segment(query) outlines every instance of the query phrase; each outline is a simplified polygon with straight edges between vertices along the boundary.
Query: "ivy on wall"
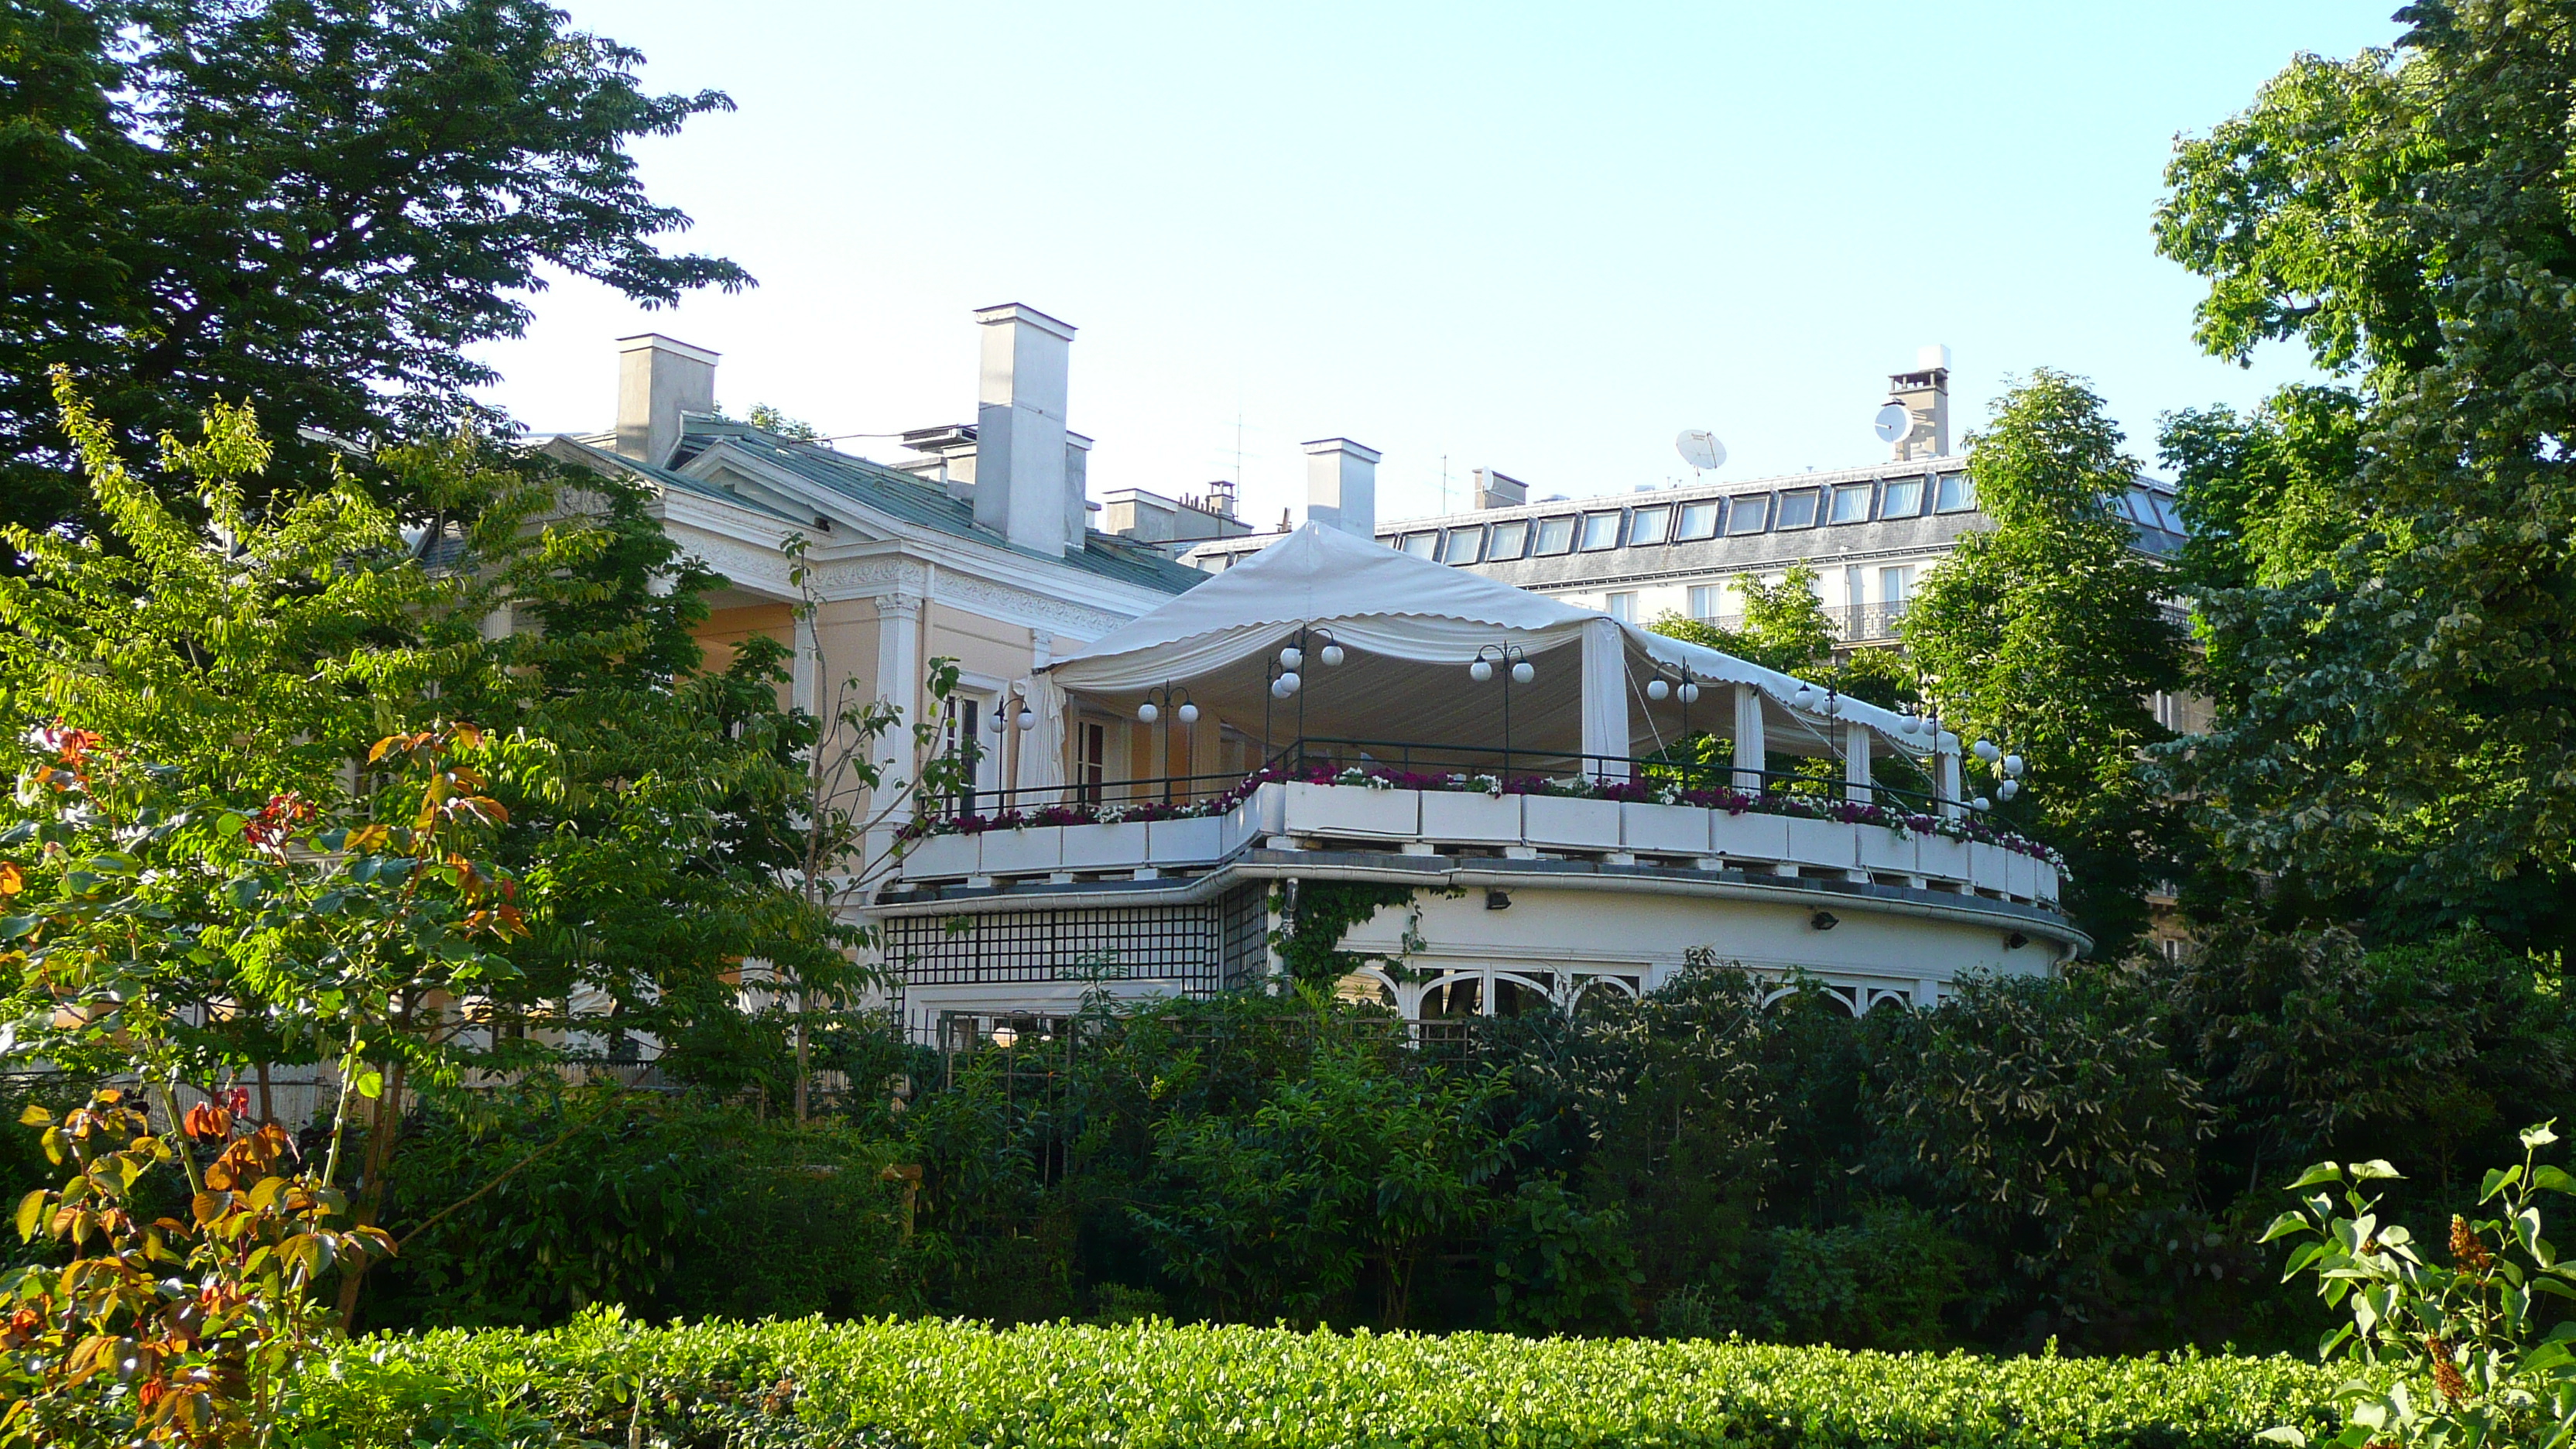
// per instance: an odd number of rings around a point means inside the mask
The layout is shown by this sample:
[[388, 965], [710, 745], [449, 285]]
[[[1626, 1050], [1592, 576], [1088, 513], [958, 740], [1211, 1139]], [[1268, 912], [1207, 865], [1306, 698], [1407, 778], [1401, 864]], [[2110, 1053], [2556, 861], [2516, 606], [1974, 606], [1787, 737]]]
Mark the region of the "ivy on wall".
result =
[[1333, 881], [1297, 881], [1293, 897], [1286, 883], [1273, 889], [1269, 908], [1283, 919], [1283, 927], [1271, 933], [1270, 940], [1285, 962], [1293, 985], [1328, 987], [1364, 964], [1366, 957], [1339, 949], [1339, 943], [1349, 929], [1371, 920], [1382, 908], [1410, 903], [1415, 887], [1361, 882]]

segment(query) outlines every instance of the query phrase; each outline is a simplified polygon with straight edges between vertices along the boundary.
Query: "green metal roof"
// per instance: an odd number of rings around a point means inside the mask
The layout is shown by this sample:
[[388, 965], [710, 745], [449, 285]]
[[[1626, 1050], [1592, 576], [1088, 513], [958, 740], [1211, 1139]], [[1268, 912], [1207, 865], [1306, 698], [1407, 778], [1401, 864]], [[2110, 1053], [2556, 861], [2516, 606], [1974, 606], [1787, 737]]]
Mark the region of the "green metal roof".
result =
[[[1081, 549], [1056, 558], [1012, 543], [993, 530], [975, 525], [972, 506], [949, 495], [944, 487], [878, 464], [815, 446], [788, 442], [744, 423], [691, 417], [673, 463], [680, 465], [720, 440], [840, 497], [914, 525], [929, 528], [1048, 563], [1057, 563], [1116, 581], [1177, 595], [1210, 577], [1151, 550], [1090, 530]], [[674, 486], [778, 514], [775, 509], [666, 468], [639, 470]]]

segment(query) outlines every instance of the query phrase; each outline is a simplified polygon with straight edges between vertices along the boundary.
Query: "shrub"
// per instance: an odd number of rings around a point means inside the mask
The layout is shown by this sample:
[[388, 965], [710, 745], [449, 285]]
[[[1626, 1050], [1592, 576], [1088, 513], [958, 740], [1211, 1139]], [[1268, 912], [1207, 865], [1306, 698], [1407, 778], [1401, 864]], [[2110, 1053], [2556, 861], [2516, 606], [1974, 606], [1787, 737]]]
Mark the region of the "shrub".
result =
[[699, 1099], [600, 1086], [566, 1091], [540, 1078], [523, 1088], [431, 1112], [403, 1139], [388, 1222], [404, 1240], [400, 1255], [379, 1269], [374, 1322], [401, 1325], [541, 1325], [596, 1302], [689, 1316], [881, 1312], [917, 1304], [912, 1257], [902, 1247], [901, 1187], [882, 1176], [894, 1157], [891, 1145], [828, 1126], [787, 1127]]
[[655, 1329], [596, 1312], [554, 1331], [449, 1332], [357, 1342], [309, 1379], [277, 1425], [280, 1444], [380, 1449], [424, 1443], [611, 1443], [956, 1446], [1134, 1446], [1611, 1445], [2029, 1449], [2080, 1444], [2102, 1449], [2245, 1449], [2270, 1424], [2331, 1425], [2332, 1374], [2291, 1360], [2181, 1356], [2099, 1360], [1882, 1354], [1730, 1343], [1208, 1329], [1144, 1322], [1109, 1328], [1057, 1324], [1000, 1331], [959, 1321], [721, 1324]]

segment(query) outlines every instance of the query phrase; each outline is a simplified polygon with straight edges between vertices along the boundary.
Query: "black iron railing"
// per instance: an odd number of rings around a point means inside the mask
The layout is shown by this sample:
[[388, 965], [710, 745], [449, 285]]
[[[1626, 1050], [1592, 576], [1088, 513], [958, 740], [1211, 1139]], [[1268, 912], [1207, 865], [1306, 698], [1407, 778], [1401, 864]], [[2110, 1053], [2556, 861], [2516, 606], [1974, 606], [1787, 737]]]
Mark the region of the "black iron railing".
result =
[[1309, 736], [1286, 743], [1256, 769], [1083, 782], [978, 792], [978, 818], [1019, 824], [1085, 824], [1108, 812], [1117, 818], [1156, 818], [1186, 806], [1193, 815], [1240, 800], [1266, 780], [1326, 783], [1353, 769], [1411, 788], [1474, 788], [1456, 777], [1492, 782], [1488, 787], [1523, 794], [1579, 779], [1615, 798], [1648, 798], [1664, 787], [1720, 797], [1744, 796], [1876, 806], [1913, 814], [1934, 815], [1953, 803], [1932, 792], [1882, 780], [1859, 786], [1835, 775], [1734, 766], [1725, 741], [1706, 736], [1647, 756], [1614, 756], [1538, 748]]

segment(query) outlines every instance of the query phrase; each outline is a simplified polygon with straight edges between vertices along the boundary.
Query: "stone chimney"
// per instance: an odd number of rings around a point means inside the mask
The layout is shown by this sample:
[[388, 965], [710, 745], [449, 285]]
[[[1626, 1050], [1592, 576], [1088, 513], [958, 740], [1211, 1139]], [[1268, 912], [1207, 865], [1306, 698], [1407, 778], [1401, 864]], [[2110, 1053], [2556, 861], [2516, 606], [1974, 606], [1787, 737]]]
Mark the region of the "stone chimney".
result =
[[1076, 328], [1018, 303], [978, 309], [974, 315], [984, 330], [981, 357], [974, 488], [974, 520], [1019, 546], [1057, 558], [1082, 545], [1080, 505], [1071, 490], [1082, 485], [1068, 465], [1078, 450], [1065, 429], [1069, 350]]
[[1489, 468], [1473, 469], [1475, 500], [1474, 506], [1478, 511], [1521, 506], [1527, 501], [1527, 486], [1525, 482], [1509, 477]]
[[1903, 405], [1914, 419], [1912, 431], [1892, 445], [1893, 458], [1902, 461], [1947, 456], [1950, 450], [1950, 427], [1947, 386], [1950, 372], [1951, 354], [1947, 344], [1928, 344], [1919, 349], [1915, 371], [1890, 375], [1890, 400]]
[[1308, 456], [1309, 503], [1307, 521], [1335, 527], [1363, 539], [1374, 539], [1374, 495], [1375, 469], [1381, 453], [1344, 437], [1307, 441], [1301, 445]]
[[613, 450], [617, 455], [655, 466], [666, 465], [680, 441], [683, 412], [712, 413], [715, 409], [713, 374], [720, 354], [655, 333], [618, 338], [620, 357], [618, 402]]
[[1086, 539], [1091, 527], [1090, 512], [1096, 506], [1088, 500], [1087, 477], [1088, 454], [1095, 442], [1091, 437], [1067, 431], [1066, 436], [1065, 460], [1064, 525], [1067, 552], [1078, 552], [1086, 546]]

